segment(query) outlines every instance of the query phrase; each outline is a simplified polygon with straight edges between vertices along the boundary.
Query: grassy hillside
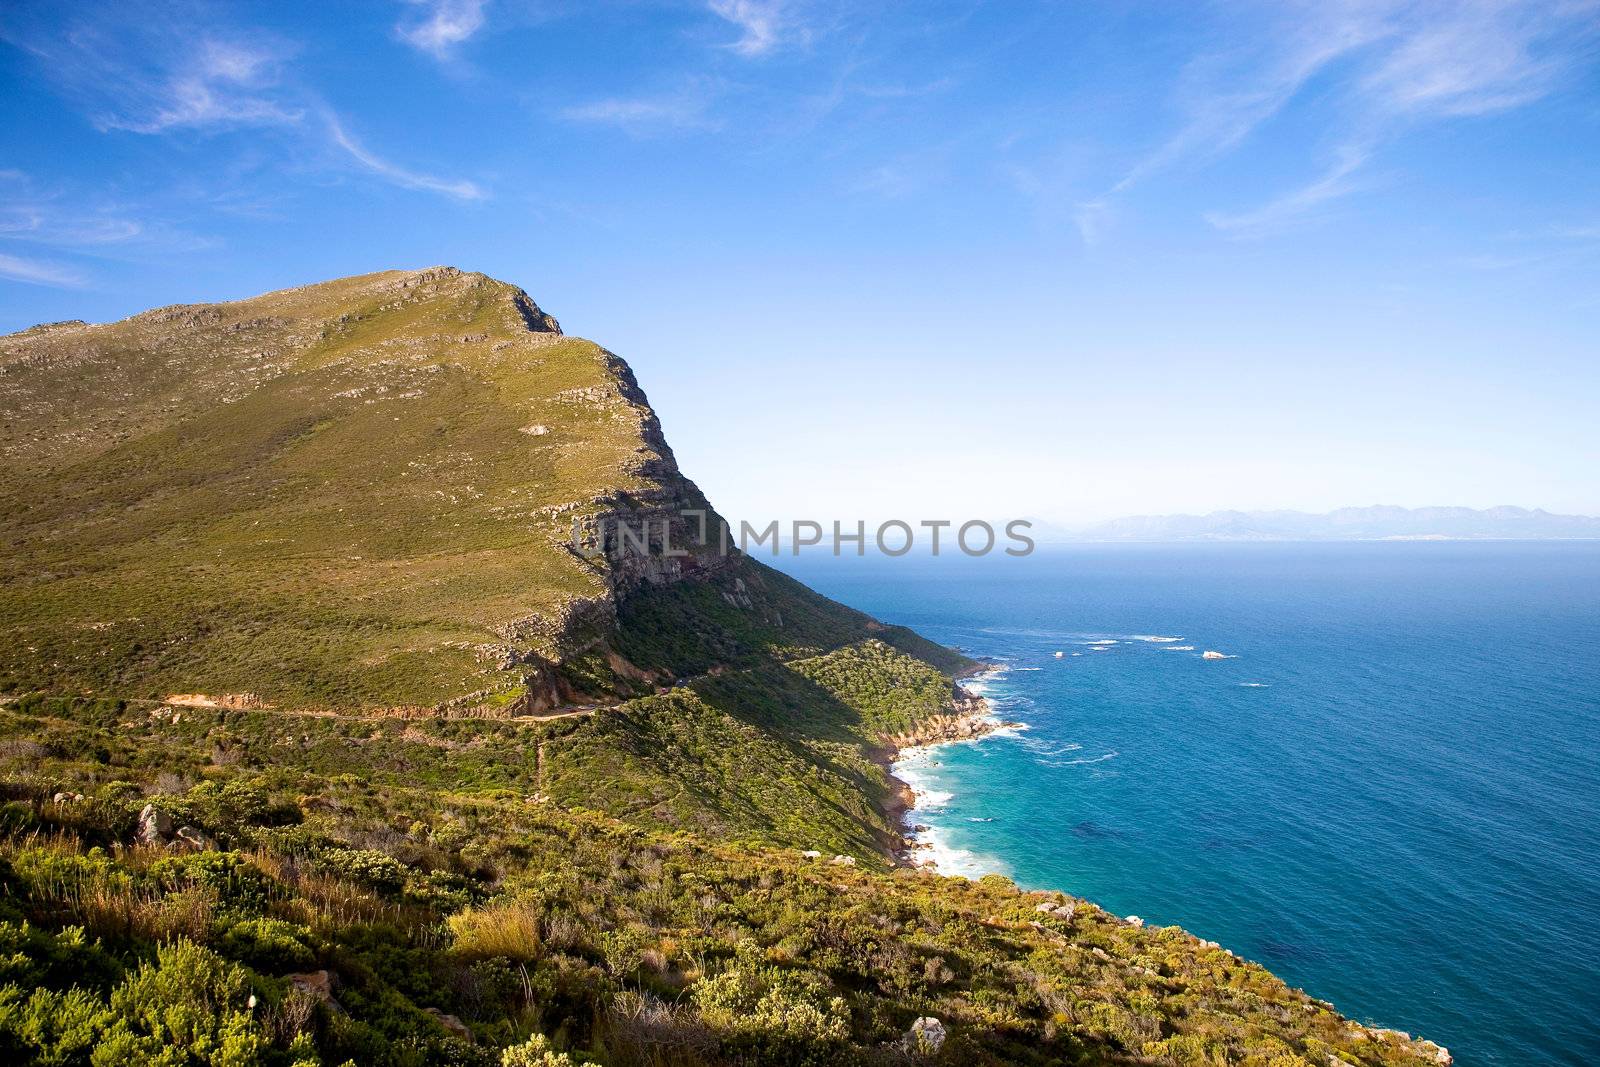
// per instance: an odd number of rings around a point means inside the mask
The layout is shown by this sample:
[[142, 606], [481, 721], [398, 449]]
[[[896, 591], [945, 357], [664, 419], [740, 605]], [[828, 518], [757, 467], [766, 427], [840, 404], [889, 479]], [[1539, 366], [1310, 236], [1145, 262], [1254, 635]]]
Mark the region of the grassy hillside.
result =
[[565, 337], [519, 290], [479, 275], [441, 269], [371, 275], [225, 304], [166, 309], [105, 326], [58, 325], [0, 339], [0, 656], [0, 685], [122, 695], [249, 692], [284, 706], [430, 706], [518, 685], [515, 658], [562, 659], [565, 616], [614, 592], [605, 567], [579, 558], [567, 547], [572, 520], [628, 501], [702, 503], [697, 490], [681, 477], [627, 366], [592, 342]]
[[[586, 786], [547, 764], [540, 794], [534, 724], [478, 720], [354, 720], [246, 711], [167, 709], [30, 697], [0, 712], [0, 1047], [17, 1062], [180, 1064], [869, 1064], [1226, 1063], [1279, 1067], [1437, 1063], [1433, 1047], [1351, 1022], [1253, 965], [1176, 929], [1139, 928], [1061, 894], [1025, 894], [998, 877], [975, 883], [904, 870], [888, 872], [723, 836], [636, 825], [562, 800]], [[794, 678], [849, 696], [875, 660], [896, 658], [881, 646], [794, 665]], [[733, 694], [709, 685], [678, 697], [684, 708], [632, 708], [700, 744], [721, 742], [698, 721]], [[132, 845], [138, 813], [149, 802], [213, 839], [205, 852]], [[738, 799], [708, 794], [686, 819], [669, 805], [647, 821], [663, 827], [712, 810], [738, 818]], [[899, 715], [898, 699], [865, 699], [847, 733]], [[916, 1018], [937, 1018], [947, 1037], [937, 1052], [905, 1040]], [[781, 823], [783, 796], [757, 796], [762, 812]], [[676, 742], [638, 753], [641, 768]]]
[[681, 548], [691, 541], [682, 510], [710, 507], [680, 471], [627, 365], [595, 344], [566, 337], [519, 289], [446, 268], [368, 275], [228, 304], [163, 309], [107, 326], [59, 324], [0, 339], [0, 960], [0, 1048], [14, 1063], [115, 1065], [501, 1064], [514, 1067], [887, 1063], [1437, 1064], [1432, 1047], [1354, 1024], [1259, 969], [1177, 930], [1144, 930], [1065, 897], [893, 868], [900, 837], [882, 748], [963, 726], [972, 706], [952, 679], [975, 664], [955, 652], [838, 604], [746, 556], [620, 552], [615, 535], [571, 543], [573, 520], [664, 521]]

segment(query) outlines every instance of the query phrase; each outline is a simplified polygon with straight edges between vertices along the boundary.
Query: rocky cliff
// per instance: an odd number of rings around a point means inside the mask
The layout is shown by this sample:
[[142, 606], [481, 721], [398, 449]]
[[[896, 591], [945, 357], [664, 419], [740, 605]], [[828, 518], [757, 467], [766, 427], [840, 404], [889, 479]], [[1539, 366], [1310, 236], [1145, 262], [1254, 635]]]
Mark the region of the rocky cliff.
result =
[[0, 941], [0, 1045], [18, 1062], [418, 1063], [423, 1064], [1077, 1063], [1440, 1064], [1449, 1054], [1426, 1042], [1358, 1024], [1215, 945], [991, 877], [973, 883], [888, 867], [901, 837], [884, 747], [971, 738], [990, 728], [982, 702], [955, 685], [966, 658], [838, 604], [751, 559], [696, 543], [704, 496], [679, 471], [656, 418], [625, 363], [595, 344], [569, 337], [520, 290], [480, 275], [442, 268], [348, 278], [233, 303], [165, 308], [108, 325], [54, 324], [0, 339]]
[[11, 686], [144, 696], [252, 691], [272, 705], [542, 712], [565, 702], [635, 693], [658, 680], [656, 668], [635, 668], [617, 649], [620, 606], [683, 581], [705, 582], [725, 571], [730, 602], [769, 626], [782, 614], [757, 602], [766, 583], [751, 562], [718, 552], [717, 517], [698, 488], [680, 472], [656, 416], [626, 363], [594, 343], [570, 337], [518, 287], [444, 267], [349, 278], [229, 303], [162, 308], [106, 325], [59, 323], [0, 338], [0, 530], [10, 549], [0, 571], [0, 677]]

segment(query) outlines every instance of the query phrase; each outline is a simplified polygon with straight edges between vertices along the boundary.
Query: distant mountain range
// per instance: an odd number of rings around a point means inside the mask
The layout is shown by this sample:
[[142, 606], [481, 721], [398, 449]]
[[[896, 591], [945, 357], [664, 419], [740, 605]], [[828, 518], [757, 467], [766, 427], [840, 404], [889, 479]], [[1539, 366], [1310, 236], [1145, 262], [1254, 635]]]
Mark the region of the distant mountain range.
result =
[[1058, 527], [1042, 532], [1044, 540], [1107, 542], [1204, 542], [1525, 539], [1600, 539], [1600, 517], [1554, 514], [1544, 510], [1505, 506], [1479, 510], [1461, 507], [1430, 507], [1411, 509], [1393, 506], [1343, 508], [1322, 515], [1293, 511], [1218, 511], [1203, 515], [1134, 516], [1077, 528]]

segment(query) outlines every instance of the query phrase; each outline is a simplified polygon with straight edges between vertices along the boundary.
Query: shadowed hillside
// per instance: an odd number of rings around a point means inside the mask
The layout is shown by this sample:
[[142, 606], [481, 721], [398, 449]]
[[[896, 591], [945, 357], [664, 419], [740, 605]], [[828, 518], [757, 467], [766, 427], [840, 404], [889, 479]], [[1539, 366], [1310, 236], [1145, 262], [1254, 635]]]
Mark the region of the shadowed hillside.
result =
[[[1149, 929], [1058, 893], [1023, 893], [1001, 877], [971, 883], [894, 865], [903, 841], [884, 755], [895, 746], [981, 733], [985, 707], [954, 681], [971, 660], [836, 603], [746, 557], [696, 545], [688, 511], [716, 515], [676, 463], [627, 365], [592, 343], [566, 337], [518, 288], [443, 268], [370, 275], [224, 304], [162, 309], [110, 325], [56, 324], [0, 339], [0, 520], [7, 549], [0, 576], [0, 1047], [13, 1063], [305, 1067], [326, 1064], [668, 1067], [674, 1065], [1234, 1063], [1271, 1067], [1448, 1063], [1433, 1045], [1353, 1022], [1245, 960], [1174, 928]], [[657, 531], [648, 551], [631, 551], [600, 519]]]
[[[699, 548], [680, 510], [710, 508], [680, 471], [628, 366], [594, 343], [569, 337], [520, 290], [477, 274], [442, 268], [366, 275], [225, 304], [157, 309], [111, 325], [55, 324], [0, 339], [0, 533], [7, 546], [0, 582], [0, 679], [14, 687], [156, 698], [174, 694], [240, 695], [276, 707], [455, 709], [499, 714], [643, 692], [683, 671], [768, 649], [822, 650], [864, 637], [870, 621], [750, 562]], [[622, 554], [614, 534], [592, 560], [572, 550], [574, 520], [669, 521], [686, 558]], [[647, 625], [619, 642], [652, 661], [637, 671], [617, 655], [617, 607], [680, 582], [716, 577], [731, 595], [667, 592], [672, 606], [628, 608]], [[667, 642], [653, 624], [665, 615], [680, 626]], [[699, 632], [702, 608], [718, 616], [710, 633]]]

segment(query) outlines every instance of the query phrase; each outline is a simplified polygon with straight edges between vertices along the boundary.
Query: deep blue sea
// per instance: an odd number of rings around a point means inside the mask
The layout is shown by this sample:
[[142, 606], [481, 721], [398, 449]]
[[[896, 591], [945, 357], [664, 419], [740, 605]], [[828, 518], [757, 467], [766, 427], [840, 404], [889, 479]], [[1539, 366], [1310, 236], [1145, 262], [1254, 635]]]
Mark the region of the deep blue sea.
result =
[[[1176, 924], [1221, 943], [1362, 1020], [1423, 1035], [1449, 1047], [1463, 1066], [1600, 1063], [1600, 546], [1578, 543], [1411, 543], [1044, 547], [1026, 559], [800, 557], [778, 565], [839, 600], [1008, 666], [985, 685], [998, 714], [1028, 723], [1028, 730], [928, 751], [905, 770], [924, 797], [914, 818], [927, 825], [945, 869], [1004, 872], [1025, 887], [1057, 887], [1155, 924]], [[1208, 648], [1233, 658], [1203, 660]]]

